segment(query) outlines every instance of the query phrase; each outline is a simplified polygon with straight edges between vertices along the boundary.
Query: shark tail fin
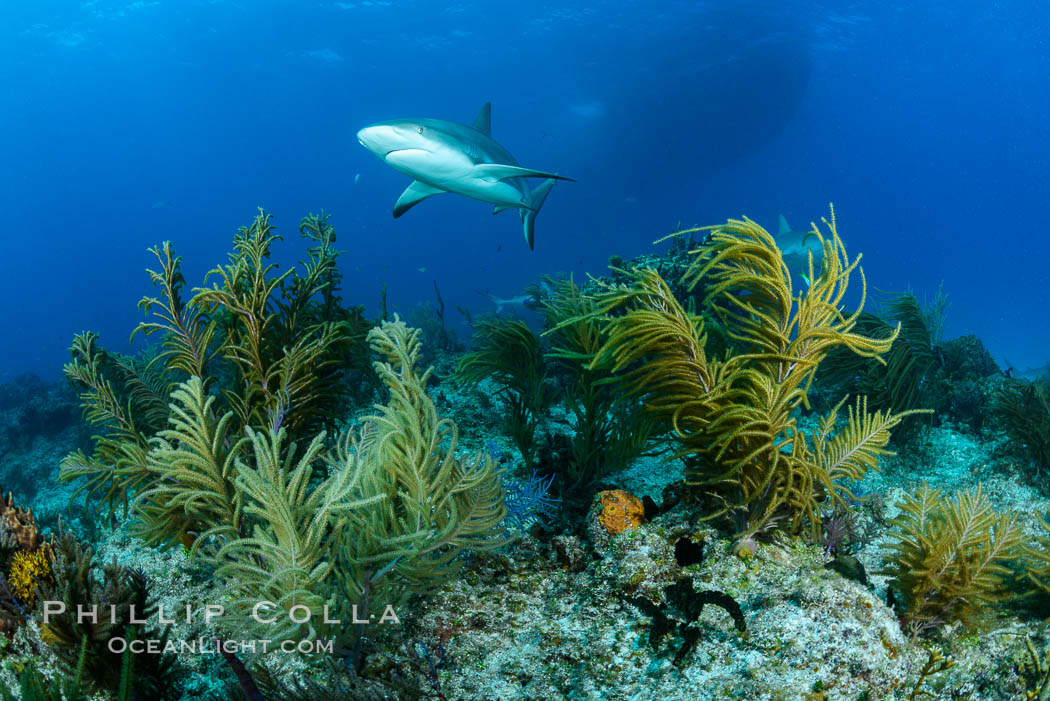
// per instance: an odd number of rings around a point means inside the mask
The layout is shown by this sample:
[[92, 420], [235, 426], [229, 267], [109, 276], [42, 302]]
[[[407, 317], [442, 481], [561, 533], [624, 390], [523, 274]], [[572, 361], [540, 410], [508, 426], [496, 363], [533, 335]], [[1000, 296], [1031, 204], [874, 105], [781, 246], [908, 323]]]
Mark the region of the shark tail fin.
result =
[[486, 298], [496, 306], [496, 314], [498, 315], [502, 313], [502, 309], [506, 301], [485, 290], [476, 290], [477, 293], [480, 294]]
[[532, 191], [532, 206], [529, 208], [524, 208], [520, 210], [524, 229], [524, 234], [530, 250], [534, 250], [534, 226], [535, 218], [556, 181], [552, 178], [546, 180]]

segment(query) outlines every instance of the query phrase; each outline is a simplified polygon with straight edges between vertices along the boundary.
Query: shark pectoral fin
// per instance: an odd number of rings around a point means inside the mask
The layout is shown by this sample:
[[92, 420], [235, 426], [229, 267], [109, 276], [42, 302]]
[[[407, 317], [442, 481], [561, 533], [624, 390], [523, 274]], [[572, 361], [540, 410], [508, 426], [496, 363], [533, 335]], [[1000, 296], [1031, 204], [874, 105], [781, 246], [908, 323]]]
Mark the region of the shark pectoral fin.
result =
[[489, 178], [496, 180], [500, 180], [515, 177], [538, 177], [572, 181], [573, 179], [558, 175], [512, 165], [489, 163], [482, 163], [474, 166], [475, 173], [478, 177]]
[[398, 218], [419, 202], [428, 197], [446, 192], [446, 191], [432, 186], [419, 181], [413, 181], [405, 190], [398, 199], [394, 206], [393, 213], [393, 218]]
[[783, 214], [780, 214], [778, 224], [778, 235], [782, 235], [787, 232], [791, 231], [790, 227], [786, 219]]
[[487, 136], [491, 137], [491, 102], [486, 102], [482, 107], [474, 121], [473, 128], [481, 132]]

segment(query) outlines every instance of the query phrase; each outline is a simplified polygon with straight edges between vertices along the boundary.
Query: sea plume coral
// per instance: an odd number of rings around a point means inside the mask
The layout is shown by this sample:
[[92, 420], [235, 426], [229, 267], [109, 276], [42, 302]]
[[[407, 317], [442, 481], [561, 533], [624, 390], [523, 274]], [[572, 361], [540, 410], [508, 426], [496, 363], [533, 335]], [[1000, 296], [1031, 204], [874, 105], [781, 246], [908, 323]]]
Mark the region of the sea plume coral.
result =
[[369, 342], [378, 358], [374, 367], [390, 395], [378, 414], [366, 418], [355, 440], [342, 440], [336, 459], [336, 465], [365, 464], [361, 492], [365, 497], [386, 496], [369, 509], [351, 514], [346, 550], [346, 571], [356, 573], [354, 584], [361, 588], [372, 574], [391, 566], [394, 582], [400, 580], [409, 591], [424, 592], [453, 576], [461, 564], [464, 550], [491, 550], [507, 543], [502, 527], [507, 512], [501, 470], [486, 451], [457, 455], [458, 429], [454, 421], [441, 417], [425, 390], [432, 368], [420, 373], [417, 367], [421, 357], [420, 331], [410, 329], [395, 316], [395, 322], [387, 322], [369, 332]]
[[372, 330], [368, 339], [378, 359], [374, 368], [391, 394], [387, 403], [330, 447], [323, 430], [303, 445], [289, 439], [289, 430], [277, 421], [267, 421], [263, 427], [245, 427], [243, 438], [235, 438], [227, 428], [237, 422], [236, 411], [216, 412], [217, 397], [207, 394], [200, 377], [181, 383], [172, 395], [170, 427], [152, 440], [146, 463], [156, 479], [134, 499], [135, 527], [148, 542], [166, 545], [193, 535], [191, 552], [213, 567], [230, 597], [228, 621], [233, 633], [251, 635], [260, 625], [251, 608], [260, 601], [271, 604], [261, 615], [276, 620], [257, 632], [269, 639], [310, 639], [349, 632], [324, 622], [326, 605], [332, 620], [351, 618], [352, 605], [397, 605], [409, 594], [426, 592], [457, 572], [463, 551], [496, 548], [508, 541], [502, 529], [506, 513], [502, 472], [487, 454], [458, 455], [456, 424], [440, 415], [424, 388], [432, 370], [418, 371], [421, 349], [418, 333], [396, 319]]
[[[707, 352], [703, 318], [682, 306], [660, 275], [653, 269], [632, 270], [630, 286], [610, 286], [601, 297], [596, 313], [604, 322], [605, 342], [592, 359], [592, 367], [606, 367], [618, 374], [625, 390], [644, 399], [646, 409], [671, 425], [688, 468], [687, 482], [725, 500], [721, 513], [744, 512], [747, 516], [746, 532], [756, 532], [773, 523], [794, 533], [805, 529], [815, 541], [820, 536], [820, 502], [843, 503], [851, 494], [846, 484], [876, 465], [890, 437], [890, 431], [907, 413], [869, 412], [863, 397], [847, 408], [846, 427], [835, 426], [845, 398], [823, 419], [812, 438], [799, 429], [796, 410], [809, 405], [807, 395], [817, 368], [831, 350], [840, 346], [862, 356], [876, 358], [889, 349], [895, 337], [873, 338], [854, 332], [866, 290], [858, 256], [851, 261], [838, 234], [833, 210], [824, 234], [814, 224], [812, 233], [824, 250], [819, 272], [810, 261], [810, 287], [795, 292], [791, 274], [773, 237], [749, 218], [702, 229], [711, 233], [706, 243], [693, 250], [694, 259], [684, 276], [690, 290], [703, 280], [707, 291], [705, 306], [716, 316], [732, 341], [724, 355], [712, 356]], [[860, 274], [862, 295], [859, 310], [848, 315], [839, 310], [853, 272]]]
[[461, 357], [456, 367], [455, 376], [463, 385], [475, 385], [485, 379], [491, 379], [501, 388], [497, 395], [502, 398], [505, 430], [518, 448], [527, 469], [534, 466], [537, 449], [535, 433], [542, 417], [552, 398], [550, 388], [546, 380], [543, 353], [540, 340], [527, 324], [521, 321], [509, 321], [498, 318], [480, 321], [474, 325], [474, 341], [476, 349]]
[[605, 341], [602, 322], [595, 314], [597, 301], [584, 293], [572, 280], [548, 278], [541, 283], [549, 292], [539, 305], [553, 343], [550, 355], [569, 376], [565, 399], [566, 405], [574, 419], [574, 431], [566, 473], [570, 485], [585, 485], [595, 482], [605, 475], [622, 469], [641, 455], [656, 425], [655, 419], [641, 408], [639, 401], [622, 393], [608, 370], [601, 367], [591, 367], [590, 361]]
[[[164, 547], [181, 542], [203, 567], [211, 568], [230, 595], [231, 625], [238, 632], [253, 633], [245, 602], [267, 601], [286, 613], [299, 604], [318, 614], [330, 604], [332, 619], [349, 618], [352, 607], [402, 603], [409, 594], [426, 592], [455, 574], [466, 551], [496, 548], [508, 542], [503, 471], [486, 454], [464, 455], [457, 450], [457, 426], [439, 414], [425, 387], [433, 369], [421, 370], [421, 335], [397, 319], [378, 327], [363, 318], [361, 308], [341, 305], [334, 230], [324, 213], [303, 218], [299, 232], [308, 241], [305, 261], [282, 273], [270, 256], [278, 237], [268, 214], [260, 210], [250, 225], [239, 229], [227, 262], [212, 269], [203, 285], [188, 292], [181, 261], [168, 241], [151, 249], [158, 265], [148, 273], [157, 291], [139, 302], [149, 317], [135, 331], [161, 339], [151, 354], [132, 359], [102, 350], [93, 332], [76, 336], [66, 374], [78, 389], [86, 418], [98, 431], [91, 456], [79, 451], [64, 459], [59, 478], [81, 482], [77, 492], [112, 516], [122, 508], [132, 516], [132, 530], [148, 543]], [[68, 548], [56, 571], [56, 586], [90, 599], [99, 587], [87, 574], [91, 557]], [[364, 376], [367, 396], [385, 388], [390, 399], [335, 440], [355, 391], [352, 379]], [[261, 632], [268, 638], [305, 639], [346, 632], [323, 626], [313, 614], [308, 623], [287, 622]], [[65, 637], [52, 625], [49, 636], [65, 649], [79, 643], [83, 632], [97, 639], [100, 631], [76, 631]], [[113, 571], [113, 586], [130, 589], [136, 577]]]
[[1002, 422], [1007, 432], [1019, 445], [1024, 446], [1044, 470], [1050, 468], [1050, 384], [1045, 380], [1035, 381], [1008, 379], [1002, 389], [994, 397], [994, 411]]
[[982, 606], [1007, 598], [1009, 594], [1005, 582], [1010, 572], [1008, 565], [1019, 557], [1022, 551], [1022, 533], [1015, 515], [996, 512], [979, 485], [972, 494], [969, 490], [958, 492], [951, 498], [944, 498], [939, 490], [924, 484], [915, 494], [907, 496], [901, 504], [902, 514], [891, 521], [890, 564], [887, 569], [896, 590], [902, 595], [905, 620], [916, 632], [959, 620], [968, 621], [974, 612]]
[[326, 215], [309, 215], [300, 224], [300, 234], [312, 244], [302, 265], [279, 274], [270, 254], [279, 238], [268, 214], [260, 210], [251, 225], [239, 228], [227, 264], [212, 269], [202, 286], [187, 294], [181, 261], [169, 241], [149, 249], [159, 265], [148, 272], [157, 293], [143, 298], [138, 305], [149, 316], [131, 335], [160, 336], [160, 344], [150, 359], [131, 359], [101, 349], [93, 332], [74, 337], [71, 361], [63, 370], [79, 391], [86, 418], [98, 431], [92, 456], [76, 451], [63, 461], [59, 479], [81, 481], [77, 494], [85, 493], [90, 506], [94, 497], [100, 497], [102, 509], [111, 513], [128, 505], [131, 495], [151, 487], [157, 477], [147, 459], [151, 439], [167, 426], [171, 393], [183, 382], [197, 376], [207, 392], [216, 395], [215, 413], [233, 413], [229, 431], [240, 436], [246, 426], [263, 426], [279, 414], [292, 439], [308, 439], [323, 429], [333, 429], [337, 417], [348, 405], [355, 386], [349, 379], [360, 374], [368, 326], [357, 309], [340, 305], [334, 231]]

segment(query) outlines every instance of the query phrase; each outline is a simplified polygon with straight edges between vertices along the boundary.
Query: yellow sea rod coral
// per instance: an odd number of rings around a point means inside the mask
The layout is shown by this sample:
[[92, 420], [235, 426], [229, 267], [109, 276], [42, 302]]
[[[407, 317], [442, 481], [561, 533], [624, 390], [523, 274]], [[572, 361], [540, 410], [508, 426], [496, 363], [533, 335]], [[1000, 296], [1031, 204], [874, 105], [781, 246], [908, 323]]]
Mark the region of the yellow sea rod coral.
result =
[[12, 560], [8, 580], [13, 594], [22, 602], [28, 606], [32, 606], [35, 601], [37, 584], [53, 585], [50, 548], [45, 546], [32, 551], [23, 550], [16, 553]]
[[[915, 411], [869, 413], [864, 396], [847, 405], [844, 426], [838, 420], [845, 398], [820, 420], [816, 432], [801, 430], [798, 411], [809, 408], [808, 395], [818, 368], [832, 350], [843, 349], [872, 360], [890, 351], [899, 330], [886, 337], [867, 337], [857, 328], [867, 291], [859, 256], [848, 258], [833, 212], [822, 230], [813, 225], [809, 235], [822, 246], [821, 265], [808, 265], [809, 286], [796, 290], [793, 275], [774, 236], [748, 218], [676, 234], [707, 233], [706, 241], [689, 252], [694, 257], [680, 282], [690, 293], [702, 283], [705, 295], [701, 314], [689, 303], [684, 304], [655, 268], [636, 268], [626, 272], [631, 284], [607, 284], [590, 316], [600, 323], [604, 341], [588, 367], [605, 370], [619, 378], [622, 392], [641, 399], [645, 410], [669, 430], [677, 445], [676, 455], [686, 461], [686, 484], [723, 504], [704, 518], [737, 517], [743, 538], [771, 528], [820, 539], [823, 511], [836, 505], [844, 508], [855, 498], [849, 487], [886, 454], [891, 429]], [[733, 342], [728, 349], [709, 353], [705, 324], [714, 321]], [[859, 305], [853, 312], [844, 312], [844, 299], [854, 272], [861, 278]]]
[[949, 497], [924, 483], [921, 488], [900, 503], [901, 514], [890, 522], [892, 533], [887, 549], [889, 563], [884, 573], [889, 575], [904, 610], [904, 621], [914, 631], [922, 631], [959, 621], [965, 624], [994, 604], [1012, 597], [1010, 578], [1023, 551], [1024, 534], [1016, 512], [997, 511], [978, 483], [977, 489], [960, 491]]

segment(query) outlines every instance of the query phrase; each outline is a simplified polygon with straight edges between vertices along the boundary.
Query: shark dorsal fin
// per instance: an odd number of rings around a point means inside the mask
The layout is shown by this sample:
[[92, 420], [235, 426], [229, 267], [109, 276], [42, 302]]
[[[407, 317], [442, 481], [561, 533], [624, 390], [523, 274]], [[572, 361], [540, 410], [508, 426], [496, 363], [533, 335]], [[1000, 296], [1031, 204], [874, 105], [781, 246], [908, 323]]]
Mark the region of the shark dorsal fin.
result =
[[481, 132], [487, 136], [491, 137], [491, 102], [485, 102], [473, 123], [473, 128]]
[[778, 235], [782, 235], [786, 233], [791, 231], [790, 227], [786, 219], [783, 214], [779, 215], [778, 231]]

